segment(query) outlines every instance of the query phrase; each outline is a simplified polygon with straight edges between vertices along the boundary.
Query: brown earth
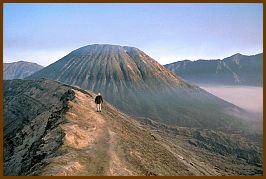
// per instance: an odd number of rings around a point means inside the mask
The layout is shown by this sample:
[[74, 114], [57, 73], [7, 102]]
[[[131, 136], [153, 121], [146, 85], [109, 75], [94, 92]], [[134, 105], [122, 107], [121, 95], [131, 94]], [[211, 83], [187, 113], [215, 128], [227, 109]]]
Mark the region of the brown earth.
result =
[[[28, 124], [22, 124], [22, 129], [9, 130], [10, 123], [4, 130], [10, 132], [5, 135], [5, 175], [49, 175], [63, 176], [67, 175], [84, 176], [106, 175], [110, 176], [145, 175], [165, 176], [170, 175], [188, 176], [193, 175], [258, 175], [262, 175], [261, 158], [261, 147], [247, 140], [242, 140], [245, 145], [232, 143], [233, 139], [228, 138], [224, 133], [220, 132], [189, 128], [172, 128], [152, 121], [136, 119], [121, 112], [106, 102], [104, 102], [102, 112], [96, 112], [93, 93], [48, 80], [20, 82], [19, 86], [27, 82], [26, 86], [31, 90], [26, 90], [23, 95], [30, 94], [27, 99], [35, 103], [45, 97], [39, 96], [45, 91], [47, 101], [53, 101], [54, 106], [39, 114]], [[4, 94], [8, 97], [8, 91], [13, 89], [12, 94], [19, 90], [6, 84]], [[244, 156], [234, 157], [238, 152], [242, 152]], [[13, 110], [18, 109], [10, 107], [6, 109]], [[29, 84], [39, 84], [32, 87]], [[4, 101], [5, 105], [11, 102]], [[17, 98], [22, 96], [20, 92]], [[228, 153], [229, 147], [232, 152]], [[217, 143], [220, 141], [228, 143]]]
[[[50, 159], [51, 163], [42, 170], [41, 175], [102, 175], [115, 176], [120, 175], [124, 176], [133, 175], [180, 175], [184, 176], [193, 175], [236, 175], [240, 173], [234, 172], [230, 173], [230, 169], [224, 167], [224, 171], [205, 158], [208, 154], [199, 153], [199, 149], [189, 150], [191, 147], [183, 141], [179, 140], [179, 144], [176, 140], [171, 140], [164, 134], [154, 131], [143, 124], [141, 124], [125, 114], [120, 112], [108, 104], [104, 103], [102, 113], [96, 112], [96, 108], [93, 99], [89, 94], [85, 94], [79, 91], [75, 91], [75, 100], [69, 103], [70, 108], [66, 115], [68, 123], [62, 125], [65, 136], [63, 144], [60, 149], [64, 154], [56, 158]], [[220, 156], [208, 155], [212, 159]]]

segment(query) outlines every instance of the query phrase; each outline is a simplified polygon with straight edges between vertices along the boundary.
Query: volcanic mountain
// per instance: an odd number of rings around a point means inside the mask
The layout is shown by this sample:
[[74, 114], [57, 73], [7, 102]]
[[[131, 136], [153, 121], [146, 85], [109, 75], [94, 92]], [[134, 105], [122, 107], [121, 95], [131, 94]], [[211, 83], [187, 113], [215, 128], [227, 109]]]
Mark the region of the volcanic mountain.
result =
[[248, 56], [237, 53], [239, 54], [236, 54], [221, 60], [220, 59], [216, 60], [204, 60], [190, 61], [188, 60], [180, 61], [165, 65], [165, 67], [180, 76], [186, 80], [190, 81], [197, 84], [232, 85], [241, 85], [258, 86], [262, 86], [262, 67], [263, 55], [262, 53], [255, 55]]
[[57, 82], [43, 79], [41, 80], [8, 80], [4, 81], [4, 157], [4, 175], [72, 175], [76, 176], [103, 175], [180, 175], [184, 176], [191, 175], [262, 175], [262, 136], [254, 135], [231, 134], [209, 130], [204, 130], [193, 128], [171, 128], [146, 119], [144, 124], [121, 112], [106, 102], [103, 105], [102, 113], [96, 111], [94, 101], [95, 95], [91, 92]]
[[23, 61], [17, 61], [19, 62], [8, 63], [4, 63], [4, 67], [3, 72], [4, 70], [3, 74], [4, 80], [17, 79], [22, 79], [29, 76], [35, 72], [42, 69], [44, 67], [35, 63]]
[[243, 127], [242, 120], [231, 114], [241, 112], [241, 109], [208, 93], [200, 88], [183, 80], [170, 71], [140, 50], [133, 47], [124, 47], [116, 45], [101, 45], [95, 44], [82, 47], [72, 52], [56, 62], [31, 75], [28, 79], [36, 79], [45, 78], [59, 81], [71, 85], [78, 86], [83, 89], [92, 91], [96, 93], [101, 91], [103, 98], [124, 112], [136, 117], [149, 118], [169, 125], [189, 127], [234, 129]]

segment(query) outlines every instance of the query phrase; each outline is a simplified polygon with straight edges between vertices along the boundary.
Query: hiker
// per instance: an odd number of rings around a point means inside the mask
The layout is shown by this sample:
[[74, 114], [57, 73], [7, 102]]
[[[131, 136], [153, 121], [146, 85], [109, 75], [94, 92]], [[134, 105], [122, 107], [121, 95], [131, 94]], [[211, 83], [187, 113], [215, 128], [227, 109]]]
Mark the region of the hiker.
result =
[[101, 103], [103, 103], [103, 99], [100, 92], [99, 94], [98, 92], [98, 94], [95, 99], [96, 106], [97, 110], [97, 112], [101, 112]]

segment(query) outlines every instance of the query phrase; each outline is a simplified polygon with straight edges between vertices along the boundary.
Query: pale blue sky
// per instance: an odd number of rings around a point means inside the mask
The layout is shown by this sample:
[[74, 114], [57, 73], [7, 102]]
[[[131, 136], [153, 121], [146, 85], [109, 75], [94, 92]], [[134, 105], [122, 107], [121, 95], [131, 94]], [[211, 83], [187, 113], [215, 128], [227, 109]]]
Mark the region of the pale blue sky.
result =
[[263, 34], [263, 8], [261, 3], [233, 4], [216, 3], [208, 4], [204, 3], [194, 4], [190, 3], [184, 4], [179, 3], [171, 4], [128, 4], [88, 4], [54, 4], [4, 3], [4, 62], [9, 62], [22, 60], [36, 62], [42, 65], [46, 66], [58, 60], [72, 51], [80, 47], [91, 44], [115, 44], [125, 46], [133, 46], [142, 50], [161, 64], [165, 64], [180, 60], [188, 59], [192, 60], [203, 59], [212, 59], [223, 58], [238, 53], [249, 55], [260, 53], [262, 52], [263, 42], [262, 38]]

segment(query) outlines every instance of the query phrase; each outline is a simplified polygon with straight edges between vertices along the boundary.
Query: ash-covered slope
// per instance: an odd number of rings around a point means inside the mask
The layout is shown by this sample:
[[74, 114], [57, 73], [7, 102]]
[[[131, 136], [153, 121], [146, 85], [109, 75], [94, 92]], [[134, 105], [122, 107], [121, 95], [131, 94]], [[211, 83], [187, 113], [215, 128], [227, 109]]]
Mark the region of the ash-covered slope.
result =
[[225, 85], [241, 85], [258, 86], [262, 86], [262, 69], [263, 53], [249, 56], [243, 55], [238, 53], [238, 54], [233, 55], [222, 60], [204, 60], [190, 61], [188, 60], [180, 61], [165, 65], [165, 67], [185, 79], [194, 83], [199, 84]]
[[[106, 175], [180, 175], [184, 176], [191, 175], [262, 175], [262, 149], [261, 145], [238, 134], [231, 135], [213, 131], [184, 128], [172, 128], [152, 122], [148, 124], [140, 123], [105, 102], [101, 113], [96, 112], [94, 101], [95, 94], [80, 89], [48, 80], [29, 81], [23, 80], [4, 81], [4, 175]], [[256, 140], [261, 142], [256, 135]]]
[[42, 80], [38, 81], [10, 80], [6, 80], [4, 83], [4, 102], [3, 100], [4, 108], [4, 175], [28, 175], [34, 173], [34, 171], [39, 169], [43, 164], [41, 163], [43, 159], [56, 156], [58, 147], [62, 144], [62, 139], [64, 136], [61, 129], [58, 126], [66, 120], [62, 115], [67, 109], [66, 101], [74, 97], [69, 88], [63, 85], [60, 85], [56, 82]]
[[18, 79], [22, 79], [29, 76], [35, 72], [40, 70], [44, 67], [38, 64], [24, 61], [17, 61], [19, 62], [8, 63], [4, 63], [3, 68], [3, 76], [4, 80]]
[[186, 82], [171, 72], [140, 50], [133, 47], [125, 47], [114, 45], [89, 45], [75, 50], [61, 59], [29, 77], [29, 79], [38, 79], [42, 77], [63, 82], [70, 85], [75, 85], [83, 88], [102, 93], [104, 98], [122, 111], [134, 116], [150, 118], [170, 125], [180, 126], [208, 128], [240, 128], [243, 126], [240, 120], [229, 114], [242, 110], [208, 93], [196, 86]]

